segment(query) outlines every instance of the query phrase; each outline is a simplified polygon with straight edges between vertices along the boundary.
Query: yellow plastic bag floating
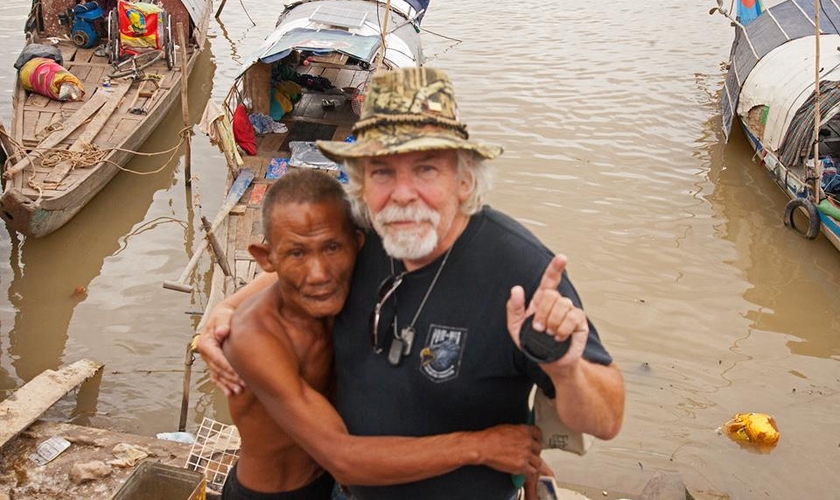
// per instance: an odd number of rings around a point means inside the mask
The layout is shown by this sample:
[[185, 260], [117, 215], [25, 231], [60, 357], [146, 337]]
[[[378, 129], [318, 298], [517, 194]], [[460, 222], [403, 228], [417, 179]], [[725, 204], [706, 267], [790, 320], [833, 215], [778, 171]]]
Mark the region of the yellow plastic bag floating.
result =
[[735, 417], [724, 424], [723, 429], [726, 434], [733, 440], [743, 443], [751, 443], [760, 447], [769, 448], [773, 447], [777, 444], [780, 435], [774, 418], [770, 415], [758, 413], [748, 413], [744, 414], [738, 413]]

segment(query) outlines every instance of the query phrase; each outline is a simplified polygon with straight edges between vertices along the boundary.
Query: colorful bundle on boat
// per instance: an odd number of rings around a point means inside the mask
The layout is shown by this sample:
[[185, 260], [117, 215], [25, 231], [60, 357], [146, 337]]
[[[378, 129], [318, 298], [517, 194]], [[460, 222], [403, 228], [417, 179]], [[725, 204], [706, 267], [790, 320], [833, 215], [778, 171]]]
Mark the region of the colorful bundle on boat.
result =
[[118, 16], [119, 21], [120, 41], [123, 47], [127, 47], [131, 49], [140, 49], [145, 48], [160, 49], [163, 45], [163, 37], [162, 33], [163, 27], [160, 14], [164, 12], [159, 6], [150, 3], [140, 2], [118, 2], [119, 11]]
[[81, 99], [84, 95], [84, 89], [79, 79], [51, 58], [34, 57], [24, 64], [19, 73], [20, 82], [24, 89], [58, 100], [72, 100]]

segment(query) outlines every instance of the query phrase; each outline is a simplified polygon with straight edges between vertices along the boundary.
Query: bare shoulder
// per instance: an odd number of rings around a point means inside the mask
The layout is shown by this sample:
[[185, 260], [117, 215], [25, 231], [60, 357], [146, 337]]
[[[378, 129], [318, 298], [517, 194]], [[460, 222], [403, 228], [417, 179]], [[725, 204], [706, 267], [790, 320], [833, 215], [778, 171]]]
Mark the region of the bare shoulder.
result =
[[230, 340], [235, 344], [251, 343], [255, 341], [273, 339], [283, 342], [287, 337], [279, 316], [278, 307], [279, 307], [277, 290], [274, 286], [270, 286], [243, 301], [234, 313], [231, 322]]

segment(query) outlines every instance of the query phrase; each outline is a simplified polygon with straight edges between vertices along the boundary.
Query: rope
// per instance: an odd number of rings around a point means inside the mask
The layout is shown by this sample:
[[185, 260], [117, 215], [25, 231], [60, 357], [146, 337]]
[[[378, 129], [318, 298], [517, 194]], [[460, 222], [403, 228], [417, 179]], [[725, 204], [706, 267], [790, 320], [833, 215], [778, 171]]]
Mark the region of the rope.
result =
[[[41, 167], [53, 167], [63, 161], [70, 161], [72, 169], [89, 167], [98, 163], [109, 163], [122, 171], [138, 175], [150, 175], [158, 173], [166, 168], [182, 145], [194, 135], [192, 127], [183, 127], [179, 133], [181, 138], [177, 144], [171, 148], [162, 151], [149, 153], [120, 148], [101, 148], [92, 144], [83, 144], [83, 151], [70, 151], [65, 149], [51, 148], [27, 152], [23, 145], [11, 137], [6, 130], [0, 131], [17, 150], [18, 154], [9, 154], [4, 165], [4, 170], [8, 167], [13, 158], [22, 154], [34, 163], [34, 159], [41, 158]], [[142, 172], [126, 168], [106, 158], [111, 152], [120, 151], [135, 155], [151, 157], [171, 153], [168, 159], [158, 168], [152, 171]], [[43, 187], [32, 180], [34, 172], [27, 181], [27, 185], [32, 188], [38, 190], [39, 194], [36, 204], [41, 200]]]
[[463, 42], [463, 40], [448, 36], [432, 31], [420, 26], [421, 31], [454, 42], [448, 46], [443, 50], [432, 55], [426, 58], [426, 62], [431, 61], [437, 58]]
[[54, 122], [45, 127], [39, 131], [36, 135], [36, 139], [40, 142], [49, 135], [53, 132], [63, 130], [65, 126], [63, 122]]
[[174, 157], [181, 145], [190, 137], [194, 135], [191, 127], [185, 127], [178, 133], [181, 137], [180, 141], [170, 149], [162, 151], [149, 153], [135, 151], [119, 148], [112, 148], [111, 151], [121, 151], [130, 153], [135, 155], [151, 157], [167, 153], [171, 153], [169, 157], [160, 168], [153, 171], [143, 172], [135, 171], [124, 167], [109, 160], [104, 161], [113, 165], [122, 171], [139, 175], [150, 175], [158, 173], [167, 167], [167, 166]]

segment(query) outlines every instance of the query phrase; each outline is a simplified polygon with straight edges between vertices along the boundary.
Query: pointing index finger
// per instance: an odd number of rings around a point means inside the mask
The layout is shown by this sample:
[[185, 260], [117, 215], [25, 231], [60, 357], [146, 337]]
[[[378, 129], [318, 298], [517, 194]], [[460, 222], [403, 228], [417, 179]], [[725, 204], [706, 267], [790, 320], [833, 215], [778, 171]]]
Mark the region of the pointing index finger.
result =
[[562, 274], [568, 262], [568, 259], [565, 255], [559, 254], [554, 256], [546, 268], [542, 277], [538, 290], [556, 290], [562, 279]]

